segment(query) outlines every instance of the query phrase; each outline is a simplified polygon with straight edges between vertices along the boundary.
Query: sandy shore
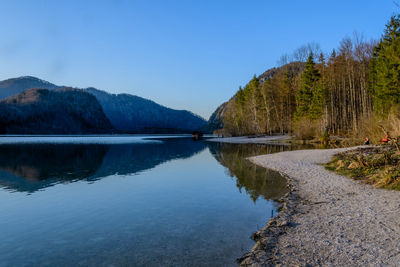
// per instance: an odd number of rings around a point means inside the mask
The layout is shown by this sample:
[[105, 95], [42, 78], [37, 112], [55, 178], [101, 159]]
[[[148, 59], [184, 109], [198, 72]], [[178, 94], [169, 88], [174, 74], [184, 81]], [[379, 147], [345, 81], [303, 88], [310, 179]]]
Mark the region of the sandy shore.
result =
[[377, 189], [326, 170], [321, 166], [316, 164], [329, 161], [333, 155], [347, 149], [332, 149], [330, 150], [305, 150], [285, 152], [254, 157], [250, 158], [255, 164], [276, 170], [287, 176], [292, 192], [283, 198], [283, 206], [281, 212], [263, 229], [255, 234], [257, 242], [253, 249], [242, 260], [242, 266], [269, 266], [273, 265], [294, 266], [399, 266], [400, 262], [400, 192]]
[[233, 137], [217, 138], [207, 139], [207, 141], [217, 142], [232, 143], [244, 144], [247, 143], [254, 143], [267, 144], [271, 143], [275, 144], [280, 141], [284, 141], [289, 139], [291, 138], [287, 135], [280, 135], [276, 136], [272, 136], [254, 137], [247, 136]]

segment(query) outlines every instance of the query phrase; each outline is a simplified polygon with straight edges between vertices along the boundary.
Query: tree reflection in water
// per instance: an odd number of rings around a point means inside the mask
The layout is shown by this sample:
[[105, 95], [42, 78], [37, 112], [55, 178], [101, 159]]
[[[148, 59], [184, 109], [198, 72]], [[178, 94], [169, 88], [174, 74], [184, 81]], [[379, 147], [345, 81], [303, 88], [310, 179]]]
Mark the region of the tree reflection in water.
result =
[[248, 144], [211, 143], [209, 146], [211, 152], [220, 164], [226, 167], [231, 178], [236, 177], [236, 184], [240, 192], [242, 192], [243, 187], [253, 200], [255, 202], [260, 196], [266, 199], [279, 199], [288, 190], [286, 180], [277, 172], [260, 167], [252, 163], [248, 160], [246, 158], [253, 156], [280, 152], [293, 149], [294, 147], [283, 145]]
[[94, 181], [113, 175], [124, 175], [133, 174], [148, 170], [169, 160], [189, 158], [208, 147], [211, 153], [220, 164], [227, 168], [229, 176], [236, 177], [236, 185], [242, 193], [243, 188], [255, 202], [260, 196], [266, 199], [277, 199], [287, 190], [285, 179], [276, 172], [259, 167], [246, 160], [247, 157], [283, 151], [293, 148], [282, 145], [244, 144], [230, 144], [201, 141], [195, 142], [188, 138], [165, 138], [162, 143], [112, 145], [98, 144], [36, 144], [4, 145], [0, 146], [0, 186], [9, 190], [31, 193], [58, 183], [74, 182], [79, 180]]

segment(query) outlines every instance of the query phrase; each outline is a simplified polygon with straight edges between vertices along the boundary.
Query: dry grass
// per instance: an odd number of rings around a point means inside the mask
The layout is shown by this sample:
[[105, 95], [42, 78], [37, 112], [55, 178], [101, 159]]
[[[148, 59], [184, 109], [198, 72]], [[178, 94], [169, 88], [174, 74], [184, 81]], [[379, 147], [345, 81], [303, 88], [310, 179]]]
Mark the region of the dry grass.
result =
[[367, 137], [368, 137], [371, 143], [374, 144], [380, 144], [381, 140], [384, 136], [384, 135], [381, 129], [379, 128], [379, 124], [374, 117], [370, 116], [371, 117], [366, 117], [362, 118], [353, 133], [352, 138], [353, 139], [359, 142], [358, 143], [358, 144], [362, 143], [365, 139]]
[[385, 135], [384, 128], [392, 138], [396, 138], [400, 137], [400, 106], [396, 106], [391, 109], [387, 118], [383, 119], [378, 119], [373, 116], [367, 116], [361, 119], [360, 120], [357, 126], [349, 135], [346, 139], [347, 145], [358, 145], [363, 143], [367, 136], [372, 144], [381, 144], [381, 140]]
[[388, 123], [387, 121], [389, 131], [392, 137], [400, 137], [400, 110], [394, 109], [390, 114], [388, 118]]
[[400, 190], [400, 156], [393, 147], [389, 146], [382, 146], [384, 147], [364, 148], [339, 154], [332, 159], [329, 163], [325, 164], [325, 167], [340, 174], [345, 175], [357, 180], [361, 180], [365, 182], [373, 185], [376, 187], [389, 189]]
[[320, 136], [321, 132], [320, 127], [320, 122], [311, 120], [309, 119], [304, 118], [299, 120], [295, 123], [293, 132], [297, 139], [306, 140], [310, 140], [315, 138], [316, 137]]

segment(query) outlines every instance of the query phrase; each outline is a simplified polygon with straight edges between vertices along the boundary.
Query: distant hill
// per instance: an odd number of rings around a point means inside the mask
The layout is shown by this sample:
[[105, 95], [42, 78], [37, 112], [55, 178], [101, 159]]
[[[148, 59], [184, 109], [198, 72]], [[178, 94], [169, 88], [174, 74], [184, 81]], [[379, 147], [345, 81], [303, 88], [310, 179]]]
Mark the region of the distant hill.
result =
[[82, 90], [67, 88], [62, 88], [57, 90], [37, 89], [30, 89], [23, 92], [0, 101], [0, 133], [5, 134], [72, 134], [103, 133], [110, 132], [113, 128], [109, 120], [103, 112], [102, 108], [94, 96]]
[[291, 70], [294, 73], [300, 73], [303, 71], [304, 67], [304, 63], [302, 62], [292, 62], [279, 67], [274, 67], [270, 69], [267, 70], [263, 73], [257, 77], [260, 81], [261, 83], [265, 82], [268, 78], [272, 78], [277, 74], [283, 71]]
[[173, 129], [183, 132], [189, 132], [199, 129], [207, 123], [204, 119], [186, 110], [176, 110], [168, 108], [158, 104], [153, 101], [133, 95], [125, 94], [112, 94], [93, 88], [87, 88], [86, 91], [94, 95], [103, 107], [104, 112], [116, 129], [126, 132], [162, 132], [162, 129], [170, 129], [169, 131], [175, 132]]
[[[85, 91], [96, 98], [90, 101], [97, 100], [111, 124], [110, 131], [116, 130], [122, 133], [187, 133], [199, 129], [205, 125], [206, 121], [199, 116], [185, 110], [176, 110], [165, 107], [154, 102], [134, 95], [126, 94], [112, 94], [93, 88], [86, 88]], [[14, 97], [15, 101], [19, 100], [15, 96], [29, 89], [36, 88], [52, 90], [63, 90], [65, 88], [37, 78], [29, 76], [21, 77], [0, 81], [0, 99], [4, 99], [8, 97]], [[36, 116], [40, 115], [37, 109]], [[29, 133], [29, 128], [25, 130]], [[19, 97], [27, 97], [23, 95]]]
[[29, 76], [24, 76], [22, 77], [9, 79], [2, 81], [0, 81], [0, 99], [4, 99], [11, 96], [18, 94], [28, 89], [37, 88], [53, 90], [51, 89], [57, 89], [61, 88], [61, 87], [35, 77]]
[[227, 104], [229, 103], [227, 102], [225, 102], [219, 106], [212, 114], [209, 119], [207, 123], [202, 129], [204, 132], [211, 133], [215, 130], [222, 129], [223, 127], [223, 118], [225, 114]]

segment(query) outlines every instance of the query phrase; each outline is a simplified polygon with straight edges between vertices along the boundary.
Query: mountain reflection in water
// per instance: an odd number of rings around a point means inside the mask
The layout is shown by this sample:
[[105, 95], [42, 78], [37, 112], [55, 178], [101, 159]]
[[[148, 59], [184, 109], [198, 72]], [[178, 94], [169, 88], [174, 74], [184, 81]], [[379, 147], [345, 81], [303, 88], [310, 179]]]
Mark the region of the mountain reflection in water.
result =
[[247, 144], [236, 144], [205, 142], [195, 142], [187, 138], [170, 138], [161, 143], [111, 145], [107, 144], [40, 144], [2, 145], [0, 149], [0, 186], [9, 190], [32, 193], [38, 190], [60, 183], [74, 182], [80, 180], [95, 181], [111, 175], [125, 175], [138, 173], [155, 167], [160, 164], [171, 160], [188, 158], [202, 151], [208, 147], [211, 153], [219, 163], [228, 169], [229, 176], [236, 179], [236, 185], [241, 193], [243, 188], [255, 202], [261, 196], [266, 199], [278, 199], [286, 189], [286, 181], [276, 172], [259, 167], [249, 162], [246, 158], [251, 156], [279, 152], [289, 149], [289, 146], [277, 145]]
[[253, 232], [261, 228], [272, 214], [276, 212], [277, 206], [273, 199], [279, 198], [286, 190], [285, 180], [275, 172], [258, 167], [250, 163], [246, 157], [292, 149], [288, 146], [225, 144], [193, 140], [181, 137], [164, 139], [160, 142], [140, 144], [14, 144], [0, 145], [0, 197], [2, 204], [0, 212], [1, 243], [0, 248], [0, 265], [11, 266], [193, 266], [237, 266], [235, 260], [249, 250], [255, 243], [249, 238]]
[[204, 142], [193, 142], [192, 140], [184, 138], [172, 138], [167, 141], [162, 143], [134, 144], [115, 145], [93, 144], [38, 144], [4, 145], [0, 146], [0, 186], [14, 191], [31, 192], [59, 183], [72, 182], [79, 180], [95, 181], [114, 174], [121, 175], [133, 174], [153, 168], [158, 165], [170, 160], [190, 157], [204, 150], [206, 146]]

